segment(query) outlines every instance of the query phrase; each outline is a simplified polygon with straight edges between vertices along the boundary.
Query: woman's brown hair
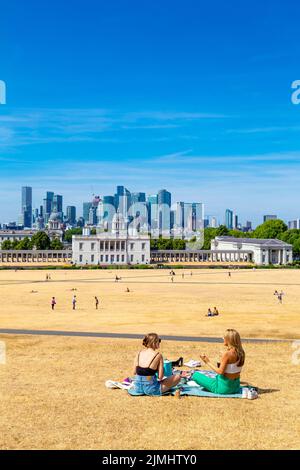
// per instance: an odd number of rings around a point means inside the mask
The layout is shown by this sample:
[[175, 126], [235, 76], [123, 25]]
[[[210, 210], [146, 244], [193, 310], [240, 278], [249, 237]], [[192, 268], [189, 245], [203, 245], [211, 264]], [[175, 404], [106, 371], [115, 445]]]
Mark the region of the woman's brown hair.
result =
[[144, 338], [142, 343], [144, 347], [154, 349], [158, 347], [161, 341], [159, 337], [156, 333], [148, 333]]
[[232, 329], [227, 329], [224, 335], [224, 339], [227, 341], [229, 349], [231, 348], [234, 349], [237, 355], [238, 359], [238, 364], [236, 364], [240, 367], [244, 365], [245, 359], [245, 352], [242, 346], [241, 339], [239, 334], [236, 330]]

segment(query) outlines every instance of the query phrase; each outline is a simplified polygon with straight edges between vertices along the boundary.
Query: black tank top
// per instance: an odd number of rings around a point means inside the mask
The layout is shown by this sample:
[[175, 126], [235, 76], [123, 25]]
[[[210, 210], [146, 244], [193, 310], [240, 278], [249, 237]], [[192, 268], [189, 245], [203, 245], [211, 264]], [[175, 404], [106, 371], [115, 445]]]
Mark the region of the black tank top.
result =
[[[158, 355], [160, 353], [157, 353], [152, 359], [148, 367], [141, 367], [138, 365], [136, 367], [136, 374], [140, 376], [154, 376], [158, 370], [158, 368], [156, 369], [149, 368], [154, 360]], [[139, 352], [138, 359], [138, 363], [139, 365], [139, 357], [140, 353]]]

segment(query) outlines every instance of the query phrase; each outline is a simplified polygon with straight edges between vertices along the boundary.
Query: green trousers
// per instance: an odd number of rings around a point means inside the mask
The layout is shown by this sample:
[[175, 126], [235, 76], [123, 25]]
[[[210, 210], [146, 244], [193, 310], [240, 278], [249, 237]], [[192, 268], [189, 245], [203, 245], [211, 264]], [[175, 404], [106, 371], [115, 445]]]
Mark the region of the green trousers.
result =
[[232, 380], [222, 375], [217, 374], [215, 378], [208, 377], [200, 372], [196, 372], [192, 375], [191, 379], [203, 387], [207, 390], [213, 393], [220, 394], [234, 394], [239, 392], [240, 388], [240, 380], [239, 378]]

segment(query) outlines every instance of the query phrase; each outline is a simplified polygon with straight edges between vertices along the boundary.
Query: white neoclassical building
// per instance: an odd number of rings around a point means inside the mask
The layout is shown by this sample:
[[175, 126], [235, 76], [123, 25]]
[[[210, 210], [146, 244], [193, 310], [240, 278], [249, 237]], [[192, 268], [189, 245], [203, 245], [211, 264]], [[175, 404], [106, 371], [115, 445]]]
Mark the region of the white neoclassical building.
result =
[[112, 224], [112, 230], [108, 232], [102, 231], [98, 231], [95, 235], [91, 235], [89, 227], [84, 227], [82, 235], [73, 235], [72, 239], [73, 263], [81, 265], [109, 265], [114, 264], [118, 265], [137, 264], [150, 264], [150, 239], [148, 235], [137, 233], [128, 233], [126, 226], [121, 216], [118, 212], [114, 217]]
[[293, 259], [293, 250], [291, 245], [277, 239], [265, 239], [243, 238], [238, 238], [227, 236], [220, 236], [211, 241], [211, 250], [221, 250], [219, 251], [232, 250], [238, 251], [246, 250], [252, 253], [252, 261], [258, 265], [266, 265], [270, 264], [279, 265], [285, 265], [288, 263], [292, 263]]

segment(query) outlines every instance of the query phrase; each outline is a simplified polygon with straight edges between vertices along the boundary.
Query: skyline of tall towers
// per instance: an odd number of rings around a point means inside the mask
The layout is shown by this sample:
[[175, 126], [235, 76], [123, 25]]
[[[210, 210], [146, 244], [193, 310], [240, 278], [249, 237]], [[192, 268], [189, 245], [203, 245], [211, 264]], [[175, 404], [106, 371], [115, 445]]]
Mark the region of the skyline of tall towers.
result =
[[[130, 192], [125, 186], [118, 186], [115, 195], [99, 196], [94, 196], [92, 202], [83, 202], [83, 219], [81, 216], [81, 224], [85, 222], [86, 224], [96, 226], [107, 221], [112, 218], [115, 212], [122, 214], [128, 226], [138, 230], [156, 230], [158, 231], [154, 234], [158, 236], [168, 232], [174, 228], [183, 226], [191, 231], [197, 230], [200, 226], [200, 220], [203, 224], [203, 204], [194, 202], [190, 203], [182, 202], [177, 203], [172, 206], [172, 196], [170, 192], [165, 189], [161, 189], [155, 194], [147, 196], [145, 192]], [[67, 206], [65, 217], [63, 211], [63, 196], [50, 191], [46, 191], [46, 196], [43, 200], [43, 205], [38, 209], [32, 210], [32, 188], [23, 186], [22, 189], [22, 217], [20, 217], [20, 225], [24, 225], [24, 214], [25, 216], [25, 225], [29, 227], [42, 228], [47, 225], [51, 214], [55, 214], [58, 219], [63, 223], [74, 225], [76, 224], [76, 206]], [[30, 210], [30, 215], [28, 220], [28, 214]]]

